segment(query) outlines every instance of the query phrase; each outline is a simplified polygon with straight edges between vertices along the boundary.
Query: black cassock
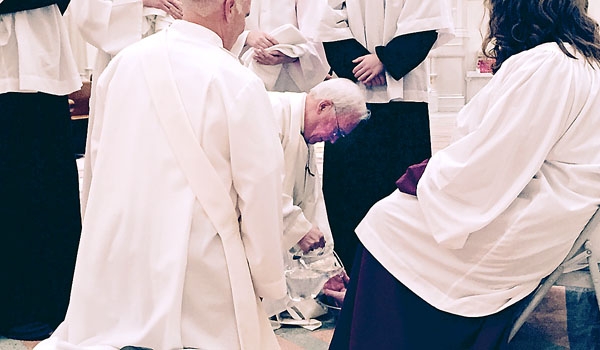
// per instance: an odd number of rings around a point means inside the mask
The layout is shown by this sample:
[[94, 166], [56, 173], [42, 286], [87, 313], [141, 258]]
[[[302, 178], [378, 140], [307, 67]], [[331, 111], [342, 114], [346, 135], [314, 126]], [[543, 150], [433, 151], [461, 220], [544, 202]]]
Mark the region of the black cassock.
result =
[[[388, 103], [367, 104], [372, 116], [368, 120], [358, 125], [355, 130], [346, 137], [337, 140], [335, 144], [326, 143], [325, 148], [323, 171], [323, 191], [329, 221], [335, 244], [335, 249], [347, 269], [351, 270], [358, 239], [354, 230], [373, 204], [396, 190], [395, 182], [410, 165], [418, 163], [431, 156], [431, 149], [428, 107], [426, 102], [390, 102]], [[437, 38], [437, 31], [426, 31], [396, 37], [385, 46], [376, 47], [376, 54], [384, 65], [387, 72], [395, 79], [400, 79], [423, 62]], [[351, 71], [356, 65], [351, 61], [370, 52], [353, 38], [339, 41], [323, 43], [330, 66], [337, 76], [357, 81]]]
[[[24, 93], [10, 92], [0, 94], [0, 303], [0, 336], [26, 340], [46, 338], [64, 318], [68, 303], [81, 227], [77, 168], [73, 149], [68, 97], [39, 93]], [[0, 14], [4, 14], [43, 7], [56, 3], [64, 13], [69, 1], [4, 0], [0, 5]]]

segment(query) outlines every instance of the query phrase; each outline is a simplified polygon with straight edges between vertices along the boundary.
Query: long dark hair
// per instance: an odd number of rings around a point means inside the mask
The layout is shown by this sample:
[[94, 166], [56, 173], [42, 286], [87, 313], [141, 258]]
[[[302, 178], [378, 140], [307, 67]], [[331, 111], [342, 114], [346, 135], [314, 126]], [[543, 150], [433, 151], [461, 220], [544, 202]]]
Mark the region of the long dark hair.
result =
[[532, 48], [542, 43], [555, 42], [568, 57], [575, 58], [565, 47], [565, 43], [570, 44], [573, 48], [581, 53], [590, 64], [600, 63], [600, 36], [598, 23], [587, 15], [588, 0], [484, 0], [490, 13], [488, 36], [483, 40], [482, 47], [483, 53], [487, 56], [496, 60], [492, 68], [494, 73], [498, 70], [504, 61], [513, 55]]

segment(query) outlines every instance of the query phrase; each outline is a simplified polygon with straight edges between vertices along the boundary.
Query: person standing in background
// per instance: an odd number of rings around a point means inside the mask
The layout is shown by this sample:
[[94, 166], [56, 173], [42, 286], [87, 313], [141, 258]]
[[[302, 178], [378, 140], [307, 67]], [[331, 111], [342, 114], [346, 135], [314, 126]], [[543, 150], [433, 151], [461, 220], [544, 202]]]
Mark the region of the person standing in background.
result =
[[240, 37], [233, 52], [239, 51], [242, 62], [257, 74], [263, 81], [268, 91], [293, 92], [306, 92], [326, 78], [329, 71], [329, 67], [322, 43], [315, 41], [317, 25], [314, 14], [321, 13], [326, 5], [324, 0], [252, 0], [250, 16], [246, 20], [246, 30]]
[[358, 240], [354, 232], [355, 227], [374, 203], [394, 190], [394, 182], [409, 166], [431, 156], [429, 118], [427, 101], [429, 78], [427, 66], [424, 61], [430, 50], [444, 44], [454, 37], [450, 3], [446, 0], [381, 0], [371, 1], [349, 0], [329, 0], [330, 7], [322, 13], [318, 39], [323, 42], [329, 63], [337, 76], [353, 80], [364, 90], [371, 113], [370, 122], [359, 125], [352, 135], [333, 144], [326, 144], [324, 153], [323, 188], [325, 201], [337, 252], [346, 267], [351, 269]]
[[[93, 81], [98, 79], [112, 58], [124, 48], [165, 27], [173, 19], [181, 19], [183, 14], [181, 0], [73, 0], [69, 10], [84, 40], [96, 48], [97, 52], [92, 73], [92, 83], [90, 99], [90, 110], [95, 102], [95, 85]], [[82, 216], [85, 215], [90, 184], [92, 176], [89, 157], [84, 158], [84, 172], [81, 195], [81, 206]], [[94, 116], [89, 114], [86, 142], [86, 154], [89, 146], [90, 135], [94, 126]]]
[[94, 172], [83, 227], [69, 306], [65, 320], [49, 338], [37, 345], [36, 349], [99, 349], [132, 346], [156, 349], [278, 349], [278, 343], [258, 298], [283, 298], [286, 290], [281, 252], [283, 158], [269, 97], [260, 79], [241, 65], [230, 49], [244, 27], [244, 20], [250, 8], [250, 0], [183, 0], [184, 17], [162, 31], [125, 48], [114, 58], [97, 81], [96, 103], [92, 105], [96, 121], [87, 155]]
[[0, 222], [0, 275], [2, 279], [0, 306], [0, 336], [23, 340], [37, 340], [47, 338], [64, 317], [67, 307], [81, 228], [77, 169], [72, 144], [68, 94], [81, 88], [81, 82], [69, 43], [68, 33], [62, 16], [70, 1], [29, 0], [0, 0]]

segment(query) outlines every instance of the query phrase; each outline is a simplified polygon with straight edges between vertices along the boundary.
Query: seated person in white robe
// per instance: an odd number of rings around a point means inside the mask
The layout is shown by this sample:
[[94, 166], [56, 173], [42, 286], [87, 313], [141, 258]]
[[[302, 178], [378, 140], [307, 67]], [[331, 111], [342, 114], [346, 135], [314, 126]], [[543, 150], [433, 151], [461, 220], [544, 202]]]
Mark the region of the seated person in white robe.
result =
[[246, 20], [246, 30], [240, 37], [233, 52], [239, 51], [242, 62], [262, 78], [268, 91], [307, 92], [317, 84], [325, 79], [329, 71], [329, 67], [322, 43], [315, 40], [318, 23], [315, 19], [316, 14], [321, 13], [326, 4], [324, 0], [252, 0], [250, 16]]
[[[600, 203], [600, 36], [597, 23], [585, 14], [584, 0], [544, 0], [488, 0], [489, 33], [482, 47], [488, 56], [495, 58], [493, 79], [458, 113], [456, 134], [452, 143], [432, 156], [421, 175], [417, 165], [397, 181], [399, 189], [375, 204], [355, 230], [364, 248], [357, 251], [348, 290], [330, 349], [376, 348], [381, 349], [502, 349], [506, 347], [513, 317], [525, 299], [561, 262]], [[416, 187], [406, 186], [410, 179], [418, 179]]]
[[38, 345], [36, 349], [119, 349], [126, 346], [146, 347], [158, 350], [191, 348], [206, 349], [279, 349], [278, 343], [258, 298], [282, 298], [286, 292], [281, 254], [272, 254], [281, 250], [282, 213], [281, 200], [283, 158], [269, 99], [261, 80], [243, 67], [228, 50], [242, 31], [250, 0], [183, 0], [184, 20], [177, 20], [168, 28], [126, 48], [114, 58], [97, 82], [97, 102], [93, 111], [97, 122], [92, 134], [89, 153], [94, 172], [66, 319], [49, 338]]
[[311, 89], [309, 93], [297, 93], [269, 92], [276, 120], [279, 127], [279, 136], [284, 154], [285, 174], [283, 180], [283, 240], [284, 256], [295, 253], [308, 254], [316, 250], [324, 254], [323, 258], [333, 258], [333, 240], [327, 219], [314, 148], [316, 142], [334, 142], [348, 134], [363, 120], [369, 117], [364, 95], [358, 86], [349, 80], [340, 78], [322, 82]]

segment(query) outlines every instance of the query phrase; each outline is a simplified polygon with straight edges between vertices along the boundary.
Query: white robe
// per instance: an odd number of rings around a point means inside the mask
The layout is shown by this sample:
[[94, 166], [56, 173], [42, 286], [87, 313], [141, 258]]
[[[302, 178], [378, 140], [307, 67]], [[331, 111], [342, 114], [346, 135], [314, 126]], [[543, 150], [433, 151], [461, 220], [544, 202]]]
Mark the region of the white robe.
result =
[[246, 21], [246, 32], [240, 36], [240, 41], [244, 43], [249, 30], [259, 30], [268, 33], [272, 33], [286, 25], [291, 25], [299, 30], [300, 34], [305, 38], [304, 42], [294, 41], [287, 42], [288, 35], [279, 36], [280, 44], [290, 44], [288, 48], [284, 47], [279, 49], [292, 57], [298, 57], [298, 61], [265, 67], [252, 59], [253, 50], [248, 47], [242, 48], [242, 53], [246, 52], [244, 63], [259, 74], [269, 91], [283, 91], [306, 92], [326, 78], [329, 68], [322, 43], [315, 41], [316, 31], [315, 14], [322, 12], [323, 3], [319, 0], [252, 0], [250, 14]]
[[[354, 38], [371, 53], [375, 53], [375, 46], [387, 45], [394, 37], [408, 34], [433, 30], [438, 31], [438, 37], [433, 48], [439, 47], [454, 38], [450, 0], [328, 0], [330, 7], [320, 14], [321, 19], [317, 39], [323, 42], [337, 41]], [[386, 72], [386, 86], [368, 87], [359, 82], [367, 97], [367, 102], [374, 103], [386, 103], [393, 100], [404, 101], [427, 102], [428, 92], [429, 72], [425, 61], [398, 81]]]
[[69, 10], [75, 21], [79, 30], [86, 41], [98, 49], [93, 72], [94, 76], [98, 78], [113, 57], [124, 48], [136, 42], [160, 29], [164, 28], [164, 24], [170, 22], [171, 17], [166, 15], [162, 10], [144, 7], [142, 0], [72, 0], [69, 6]]
[[[209, 349], [278, 349], [278, 344], [257, 297], [281, 298], [286, 294], [281, 255], [272, 253], [281, 248], [281, 181], [282, 157], [268, 97], [262, 83], [223, 48], [221, 40], [214, 32], [189, 22], [175, 21], [171, 27], [123, 50], [110, 64], [98, 82], [95, 125], [89, 155], [94, 170], [69, 307], [65, 320], [51, 337], [35, 349], [113, 349], [133, 344], [163, 350], [191, 347]], [[230, 199], [240, 214], [240, 236], [222, 240], [194, 195], [169, 146], [152, 103], [148, 86], [144, 81], [141, 60], [159, 49], [167, 51], [178, 90], [199, 143], [229, 191]], [[244, 253], [235, 260], [226, 260], [224, 250], [229, 244], [242, 245]], [[231, 291], [231, 280], [247, 278], [253, 281], [242, 290]], [[247, 312], [239, 312], [240, 304]]]
[[[308, 145], [301, 134], [301, 129], [305, 112], [306, 93], [289, 93], [269, 92], [269, 94], [279, 129], [279, 136], [284, 154], [283, 211], [284, 226], [283, 231], [283, 247], [285, 251], [294, 247], [315, 224], [323, 232], [327, 245], [333, 247], [333, 240], [328, 222], [314, 149], [314, 145]], [[313, 175], [309, 174], [308, 168]]]
[[[97, 52], [94, 63], [92, 80], [98, 79], [112, 58], [124, 48], [163, 28], [172, 18], [160, 10], [144, 7], [142, 0], [72, 0], [69, 6], [69, 11], [75, 22], [84, 40], [96, 48]], [[85, 214], [92, 174], [90, 170], [89, 156], [84, 159], [84, 174], [81, 193], [81, 204], [82, 214]], [[88, 128], [87, 139], [90, 140], [90, 133], [94, 125], [94, 116], [90, 113], [88, 121]], [[90, 100], [90, 107], [94, 104], [96, 87], [93, 82]], [[86, 154], [90, 143], [86, 142]]]
[[[325, 245], [324, 254], [320, 257], [323, 263], [318, 266], [325, 269], [329, 267], [333, 270], [337, 261], [333, 253], [334, 243], [327, 216], [321, 184], [313, 145], [307, 144], [302, 134], [305, 112], [306, 93], [268, 92], [278, 127], [280, 141], [284, 156], [283, 197], [283, 233], [282, 238], [284, 263], [289, 263], [290, 251], [294, 253], [300, 250], [297, 242], [303, 238], [314, 225], [318, 227], [324, 235]], [[313, 318], [323, 314], [325, 310], [316, 303], [305, 300], [301, 302], [293, 302], [287, 297], [281, 300], [274, 300], [268, 299], [262, 300], [268, 315], [272, 315], [284, 311], [287, 307], [294, 305], [303, 311], [304, 317]]]
[[57, 4], [35, 9], [0, 15], [0, 93], [15, 92], [41, 92], [59, 96], [68, 94], [77, 90], [81, 87], [81, 81], [69, 42], [68, 31]]
[[600, 128], [600, 67], [593, 68], [583, 59], [573, 60], [562, 53], [556, 44], [548, 43], [511, 57], [490, 81], [459, 114], [456, 140], [431, 158], [417, 188], [417, 198], [397, 191], [374, 205], [356, 230], [361, 242], [388, 271], [419, 296], [438, 309], [463, 316], [483, 316], [498, 312], [521, 299], [534, 290], [541, 280], [557, 267], [600, 202], [600, 139], [596, 133]]

